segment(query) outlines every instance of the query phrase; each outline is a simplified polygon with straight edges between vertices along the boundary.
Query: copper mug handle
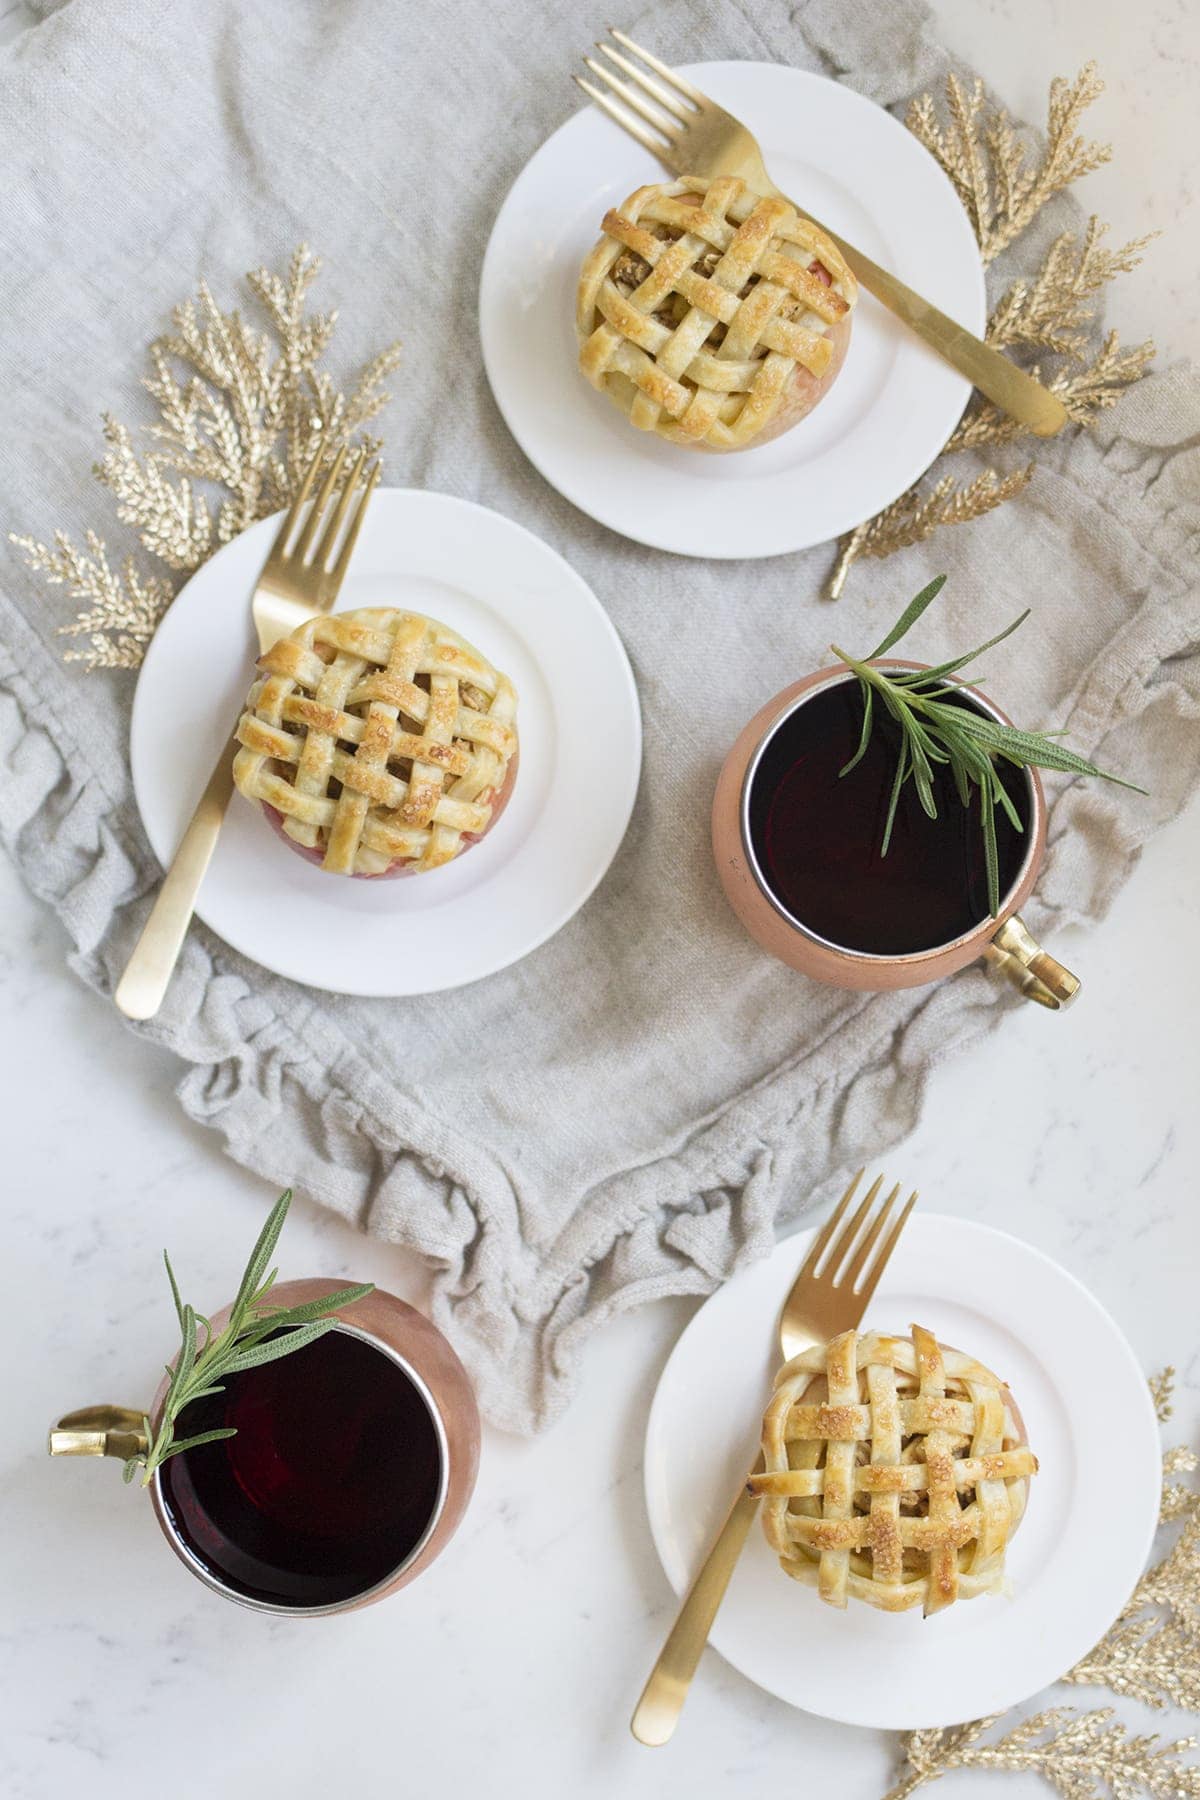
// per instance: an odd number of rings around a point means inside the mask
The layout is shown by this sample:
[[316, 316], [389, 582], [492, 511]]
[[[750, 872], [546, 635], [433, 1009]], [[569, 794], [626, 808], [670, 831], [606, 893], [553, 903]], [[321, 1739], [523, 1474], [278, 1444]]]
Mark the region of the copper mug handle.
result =
[[1041, 947], [1017, 914], [1013, 914], [1001, 926], [985, 949], [984, 955], [989, 965], [998, 971], [1025, 997], [1050, 1010], [1063, 1010], [1073, 1001], [1081, 985], [1079, 979]]

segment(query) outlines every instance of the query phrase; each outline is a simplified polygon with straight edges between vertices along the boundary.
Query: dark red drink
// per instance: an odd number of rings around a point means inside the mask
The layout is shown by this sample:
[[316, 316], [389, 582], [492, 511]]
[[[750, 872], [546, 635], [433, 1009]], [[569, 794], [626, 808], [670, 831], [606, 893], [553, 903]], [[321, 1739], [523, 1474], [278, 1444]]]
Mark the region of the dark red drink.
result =
[[224, 1393], [191, 1404], [179, 1420], [179, 1436], [232, 1425], [237, 1435], [172, 1457], [160, 1469], [161, 1492], [169, 1521], [197, 1561], [234, 1594], [268, 1605], [306, 1609], [335, 1605], [366, 1593], [395, 1572], [419, 1545], [439, 1508], [444, 1487], [441, 1437], [423, 1391], [392, 1356], [347, 1330], [336, 1329], [288, 1357], [227, 1377]]
[[[873, 955], [898, 956], [931, 949], [958, 939], [989, 916], [984, 847], [977, 791], [963, 807], [949, 771], [938, 768], [933, 785], [939, 817], [931, 820], [923, 811], [911, 778], [903, 789], [886, 858], [881, 854], [890, 795], [899, 752], [899, 728], [877, 703], [870, 744], [861, 762], [843, 778], [839, 773], [859, 747], [864, 702], [856, 680], [832, 684], [798, 705], [771, 738], [752, 776], [749, 799], [749, 846], [771, 894], [798, 923], [837, 946]], [[1030, 841], [996, 808], [996, 826], [1001, 900], [1017, 880]], [[1030, 794], [1024, 771], [1001, 763], [1000, 777], [1023, 822], [1030, 818]]]

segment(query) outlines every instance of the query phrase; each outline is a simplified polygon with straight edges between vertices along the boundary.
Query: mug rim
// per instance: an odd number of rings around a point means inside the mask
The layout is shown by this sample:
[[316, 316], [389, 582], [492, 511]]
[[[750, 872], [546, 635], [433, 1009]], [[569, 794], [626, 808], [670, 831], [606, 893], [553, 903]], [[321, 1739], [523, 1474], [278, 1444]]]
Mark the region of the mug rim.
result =
[[445, 1423], [428, 1383], [403, 1354], [371, 1332], [338, 1317], [334, 1329], [355, 1337], [394, 1362], [413, 1384], [424, 1402], [435, 1430], [439, 1452], [439, 1476], [437, 1497], [429, 1518], [418, 1540], [400, 1562], [369, 1587], [321, 1605], [296, 1605], [257, 1599], [232, 1587], [202, 1560], [182, 1536], [173, 1519], [161, 1487], [162, 1465], [154, 1472], [151, 1488], [155, 1513], [174, 1550], [193, 1575], [224, 1598], [253, 1611], [291, 1618], [316, 1617], [340, 1613], [382, 1596], [421, 1556], [433, 1535], [444, 1512], [449, 1490], [449, 1446]]
[[[1028, 877], [1038, 845], [1038, 825], [1043, 802], [1039, 788], [1029, 767], [1022, 767], [1030, 808], [1026, 821], [1027, 847], [1019, 868], [1002, 898], [996, 916], [986, 915], [957, 937], [912, 952], [888, 953], [856, 949], [819, 934], [790, 911], [775, 894], [761, 869], [752, 839], [749, 816], [752, 786], [762, 760], [774, 738], [795, 712], [829, 688], [857, 678], [852, 670], [844, 666], [832, 669], [789, 701], [768, 725], [749, 758], [742, 781], [738, 807], [740, 840], [747, 866], [760, 893], [782, 920], [807, 940], [830, 953], [862, 962], [891, 965], [914, 964], [963, 948], [989, 927], [999, 929], [1012, 898]], [[1010, 724], [1005, 714], [980, 690], [952, 676], [948, 679], [998, 724]], [[917, 671], [931, 666], [900, 658], [870, 659], [879, 666]]]

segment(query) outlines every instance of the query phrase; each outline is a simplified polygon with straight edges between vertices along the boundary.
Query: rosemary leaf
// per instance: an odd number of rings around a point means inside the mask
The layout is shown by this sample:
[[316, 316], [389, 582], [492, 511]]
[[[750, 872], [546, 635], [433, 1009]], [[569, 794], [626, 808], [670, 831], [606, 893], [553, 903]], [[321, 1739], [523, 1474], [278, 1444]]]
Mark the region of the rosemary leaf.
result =
[[971, 778], [966, 764], [961, 754], [955, 748], [950, 755], [950, 765], [959, 801], [965, 807], [970, 805], [970, 784]]
[[994, 787], [992, 778], [984, 781], [980, 787], [980, 801], [985, 853], [985, 867], [990, 913], [994, 918], [999, 912], [999, 865], [993, 802]]
[[883, 656], [903, 638], [944, 586], [947, 576], [942, 574], [931, 581], [909, 604], [895, 625], [866, 660], [873, 661]]
[[1136, 792], [1145, 794], [1146, 790], [1100, 769], [1091, 762], [1057, 742], [1062, 733], [1028, 733], [962, 709], [956, 709], [962, 716], [962, 727], [996, 753], [1017, 764], [1088, 776], [1096, 776]]
[[271, 1329], [276, 1329], [298, 1325], [312, 1319], [321, 1317], [364, 1298], [372, 1291], [372, 1284], [358, 1284], [343, 1289], [309, 1302], [299, 1304], [270, 1316]]
[[929, 762], [946, 763], [949, 759], [949, 752], [935, 735], [930, 733], [922, 722], [914, 716], [910, 722], [914, 741], [919, 744]]
[[909, 748], [914, 782], [920, 803], [927, 816], [936, 820], [937, 809], [933, 794], [933, 773], [929, 756], [919, 734], [913, 733]]
[[271, 1210], [255, 1245], [245, 1271], [235, 1304], [249, 1304], [258, 1291], [279, 1239], [292, 1196], [290, 1188], [282, 1194]]
[[191, 1307], [186, 1305], [182, 1309], [182, 1344], [172, 1372], [163, 1411], [169, 1414], [173, 1402], [177, 1402], [186, 1385], [194, 1367], [196, 1342], [195, 1316]]
[[174, 1441], [160, 1460], [165, 1461], [169, 1457], [214, 1441], [230, 1438], [236, 1435], [236, 1427], [222, 1427], [212, 1429], [187, 1438]]
[[297, 1351], [335, 1328], [336, 1320], [327, 1319], [300, 1326], [282, 1335], [257, 1344], [232, 1356], [226, 1365], [225, 1373], [237, 1373], [273, 1361]]
[[853, 658], [834, 644], [832, 651], [857, 678], [863, 698], [863, 724], [857, 751], [838, 773], [844, 778], [856, 768], [866, 754], [877, 719], [878, 702], [898, 726], [900, 743], [880, 850], [882, 857], [888, 853], [903, 787], [911, 776], [920, 805], [929, 817], [937, 818], [936, 768], [947, 765], [958, 802], [967, 807], [978, 790], [990, 914], [997, 917], [1001, 904], [996, 816], [998, 806], [1013, 829], [1023, 832], [1024, 820], [1000, 777], [997, 762], [1081, 776], [1094, 776], [1140, 793], [1146, 790], [1108, 773], [1058, 741], [1061, 732], [1031, 732], [1003, 724], [960, 700], [959, 671], [1013, 634], [1029, 617], [1029, 609], [976, 649], [923, 669], [881, 670], [877, 662], [903, 638], [937, 596], [947, 578], [936, 577], [909, 603], [892, 629], [865, 661]]
[[181, 1332], [184, 1328], [183, 1304], [181, 1300], [180, 1293], [168, 1253], [164, 1250], [163, 1259], [170, 1285], [173, 1300]]
[[[1030, 615], [1031, 609], [1027, 609], [1000, 632], [970, 652], [924, 670], [898, 674], [896, 678], [907, 684], [919, 684], [923, 689], [926, 684], [955, 673], [1012, 635]], [[975, 681], [982, 679], [976, 674]]]
[[1024, 825], [1019, 813], [1012, 799], [1003, 783], [993, 768], [994, 793], [1012, 827], [1019, 833], [1023, 832]]
[[909, 741], [906, 737], [902, 742], [900, 754], [897, 763], [881, 849], [881, 855], [886, 856], [890, 842], [900, 795], [906, 777], [909, 754]]
[[861, 760], [867, 749], [871, 737], [873, 706], [873, 690], [869, 684], [860, 682], [864, 703], [862, 731], [858, 747], [854, 755], [839, 772], [840, 776], [844, 776], [852, 771]]
[[361, 1299], [374, 1290], [371, 1284], [352, 1285], [291, 1308], [272, 1309], [265, 1301], [277, 1276], [274, 1267], [267, 1273], [292, 1197], [289, 1189], [276, 1202], [250, 1255], [226, 1327], [214, 1338], [210, 1321], [183, 1301], [169, 1258], [163, 1255], [181, 1333], [181, 1346], [173, 1367], [167, 1365], [168, 1385], [157, 1425], [143, 1419], [147, 1450], [123, 1464], [123, 1479], [129, 1483], [140, 1466], [145, 1486], [164, 1462], [180, 1452], [236, 1435], [234, 1427], [217, 1427], [184, 1437], [174, 1435], [181, 1416], [192, 1403], [224, 1392], [224, 1378], [295, 1352], [337, 1327], [333, 1312]]

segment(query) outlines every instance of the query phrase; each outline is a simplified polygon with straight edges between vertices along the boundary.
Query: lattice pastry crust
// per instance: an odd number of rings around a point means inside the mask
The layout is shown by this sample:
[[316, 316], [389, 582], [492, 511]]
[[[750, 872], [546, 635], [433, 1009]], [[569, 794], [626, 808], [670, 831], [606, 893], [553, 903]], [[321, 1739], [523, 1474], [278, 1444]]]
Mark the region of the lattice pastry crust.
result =
[[822, 398], [839, 370], [847, 345], [858, 284], [831, 239], [781, 198], [760, 196], [737, 177], [689, 178], [640, 188], [603, 220], [603, 234], [583, 264], [576, 297], [581, 370], [592, 384], [611, 398], [637, 427], [685, 445], [729, 452], [765, 442], [796, 424]]
[[939, 1344], [931, 1332], [914, 1325], [909, 1339], [850, 1331], [791, 1360], [779, 1373], [763, 1425], [764, 1472], [751, 1476], [750, 1487], [763, 1497], [764, 1530], [786, 1573], [817, 1588], [822, 1600], [843, 1608], [852, 1596], [891, 1613], [920, 1605], [930, 1615], [956, 1600], [1003, 1589], [1006, 1548], [1023, 1515], [1037, 1461], [1025, 1441], [1024, 1424], [1006, 1386], [980, 1362]]
[[331, 873], [366, 876], [429, 870], [449, 862], [488, 830], [507, 798], [517, 766], [516, 695], [512, 683], [454, 630], [421, 615], [388, 609], [363, 609], [313, 618], [258, 659], [260, 677], [251, 688], [239, 726], [233, 777], [240, 792], [268, 808], [287, 837]]

